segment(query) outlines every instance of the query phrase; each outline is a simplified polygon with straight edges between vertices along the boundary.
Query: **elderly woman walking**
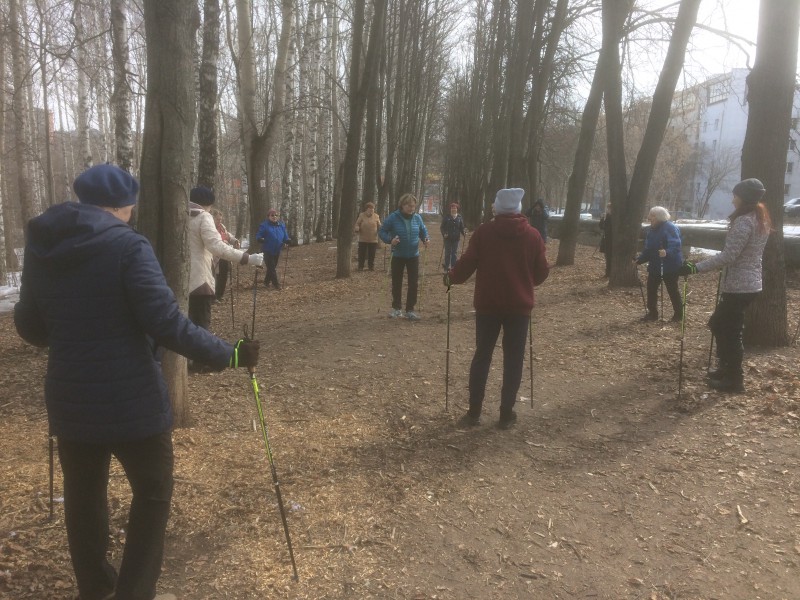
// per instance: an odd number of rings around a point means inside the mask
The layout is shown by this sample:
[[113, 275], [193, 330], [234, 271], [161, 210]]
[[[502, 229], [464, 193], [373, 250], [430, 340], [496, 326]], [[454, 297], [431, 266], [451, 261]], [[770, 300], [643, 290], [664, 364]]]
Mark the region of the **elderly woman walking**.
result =
[[709, 373], [711, 388], [728, 392], [744, 392], [742, 363], [743, 359], [743, 336], [745, 311], [762, 289], [762, 256], [771, 228], [771, 220], [766, 206], [760, 201], [766, 191], [761, 181], [751, 177], [740, 182], [733, 189], [733, 200], [734, 212], [729, 216], [730, 226], [722, 251], [715, 256], [696, 264], [687, 260], [679, 270], [679, 274], [688, 275], [712, 271], [724, 268], [720, 284], [721, 298], [709, 321], [709, 326], [717, 341], [718, 369]]
[[664, 207], [656, 206], [649, 211], [648, 218], [650, 222], [645, 241], [644, 249], [635, 259], [636, 264], [648, 263], [647, 294], [647, 313], [641, 320], [646, 321], [655, 321], [659, 319], [658, 304], [658, 290], [663, 280], [673, 307], [672, 322], [679, 322], [682, 318], [682, 302], [678, 286], [678, 271], [683, 261], [680, 232], [677, 226], [670, 222], [670, 214]]

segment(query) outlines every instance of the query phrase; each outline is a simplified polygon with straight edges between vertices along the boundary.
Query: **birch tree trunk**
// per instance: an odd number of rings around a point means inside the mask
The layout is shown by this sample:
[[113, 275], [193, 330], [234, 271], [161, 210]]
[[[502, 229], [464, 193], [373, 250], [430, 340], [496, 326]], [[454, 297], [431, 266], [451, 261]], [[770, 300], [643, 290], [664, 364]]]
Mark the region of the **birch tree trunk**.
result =
[[[198, 26], [199, 16], [196, 4], [191, 0], [172, 0], [168, 5], [161, 0], [144, 0], [144, 10], [147, 45], [147, 90], [143, 147], [141, 163], [141, 196], [138, 224], [153, 245], [166, 277], [182, 308], [186, 308], [188, 297], [188, 275], [190, 259], [186, 235], [187, 206], [191, 171], [191, 151], [195, 121], [193, 62], [194, 33]], [[162, 366], [172, 400], [176, 427], [187, 426], [190, 418], [187, 383], [186, 358], [167, 351]]]
[[21, 33], [19, 9], [21, 0], [10, 0], [9, 9], [9, 32], [8, 39], [11, 51], [12, 73], [14, 86], [11, 104], [12, 111], [13, 153], [13, 159], [16, 167], [18, 203], [23, 226], [26, 227], [29, 220], [39, 214], [40, 210], [31, 191], [30, 183], [31, 179], [29, 162], [26, 156], [26, 150], [28, 146], [26, 133], [28, 129], [25, 75], [28, 71], [23, 52], [23, 41]]
[[77, 127], [79, 151], [83, 170], [87, 169], [92, 166], [93, 160], [90, 144], [89, 133], [89, 87], [87, 71], [88, 64], [84, 25], [83, 6], [81, 0], [74, 0], [73, 24], [75, 31], [75, 41], [76, 45], [75, 60], [77, 72], [77, 92], [78, 96], [77, 113]]
[[129, 68], [129, 57], [127, 11], [127, 0], [111, 0], [111, 20], [112, 52], [114, 72], [114, 89], [111, 101], [113, 106], [114, 118], [114, 133], [116, 153], [116, 161], [119, 167], [127, 171], [131, 170], [133, 163], [133, 149], [131, 119], [131, 99], [130, 86], [128, 78]]

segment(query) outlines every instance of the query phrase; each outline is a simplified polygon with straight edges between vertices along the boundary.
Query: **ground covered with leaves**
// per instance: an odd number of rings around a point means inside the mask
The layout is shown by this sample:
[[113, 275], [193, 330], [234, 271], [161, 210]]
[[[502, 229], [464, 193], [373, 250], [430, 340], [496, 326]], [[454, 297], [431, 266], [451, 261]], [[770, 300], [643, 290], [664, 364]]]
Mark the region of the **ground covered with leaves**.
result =
[[[241, 370], [191, 376], [192, 425], [174, 432], [177, 480], [160, 590], [174, 592], [179, 599], [254, 598], [319, 599], [349, 598], [426, 599], [592, 598], [597, 599], [787, 599], [800, 597], [800, 469], [800, 389], [796, 348], [747, 352], [747, 394], [725, 395], [707, 389], [705, 378], [710, 339], [705, 324], [713, 307], [716, 276], [690, 278], [685, 339], [683, 394], [677, 398], [681, 326], [669, 323], [639, 323], [643, 310], [640, 290], [608, 290], [600, 254], [581, 246], [575, 267], [555, 268], [538, 292], [533, 324], [533, 406], [527, 359], [516, 426], [507, 432], [496, 429], [503, 349], [497, 348], [481, 427], [464, 432], [454, 424], [466, 409], [468, 371], [474, 345], [472, 283], [452, 288], [450, 324], [451, 346], [449, 398], [445, 405], [447, 298], [438, 275], [442, 244], [436, 234], [424, 260], [419, 323], [388, 319], [389, 287], [380, 250], [375, 272], [355, 272], [349, 280], [334, 280], [335, 248], [332, 242], [290, 249], [284, 290], [257, 288], [256, 335], [262, 342], [262, 362], [257, 370], [300, 577], [294, 582], [248, 377]], [[66, 545], [57, 466], [55, 519], [48, 520], [47, 426], [41, 395], [47, 353], [25, 345], [15, 334], [9, 314], [0, 319], [0, 598], [67, 599], [77, 595]], [[233, 317], [229, 300], [214, 308], [213, 330], [233, 340], [252, 319], [252, 271], [242, 268], [236, 276]], [[130, 495], [122, 471], [114, 464], [110, 487], [112, 561], [120, 561]], [[800, 293], [791, 290], [790, 307], [800, 305]], [[553, 263], [558, 241], [547, 246]]]

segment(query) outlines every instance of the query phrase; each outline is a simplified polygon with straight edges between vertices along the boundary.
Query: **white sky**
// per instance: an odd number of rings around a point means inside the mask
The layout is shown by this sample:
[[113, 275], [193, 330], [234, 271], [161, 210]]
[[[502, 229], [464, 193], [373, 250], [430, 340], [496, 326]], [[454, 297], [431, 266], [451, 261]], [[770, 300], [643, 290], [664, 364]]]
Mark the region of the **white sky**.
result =
[[702, 0], [698, 16], [698, 23], [715, 29], [726, 30], [732, 34], [745, 38], [751, 45], [742, 42], [742, 46], [746, 46], [749, 57], [740, 47], [713, 34], [696, 28], [691, 38], [691, 52], [686, 61], [686, 73], [697, 73], [714, 74], [728, 71], [733, 68], [752, 66], [755, 55], [755, 43], [757, 35], [759, 0]]

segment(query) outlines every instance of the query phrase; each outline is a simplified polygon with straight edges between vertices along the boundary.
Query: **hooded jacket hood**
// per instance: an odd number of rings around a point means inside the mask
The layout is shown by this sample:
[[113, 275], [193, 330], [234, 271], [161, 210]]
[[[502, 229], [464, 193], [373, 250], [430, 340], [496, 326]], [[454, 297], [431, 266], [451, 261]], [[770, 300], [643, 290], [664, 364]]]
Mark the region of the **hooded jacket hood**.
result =
[[101, 208], [96, 206], [72, 202], [66, 202], [51, 207], [41, 215], [30, 220], [28, 224], [28, 251], [44, 262], [58, 266], [79, 264], [102, 252], [109, 239], [118, 236], [131, 229], [129, 225]]
[[502, 214], [494, 216], [493, 226], [488, 229], [494, 239], [512, 238], [517, 238], [526, 235], [528, 220], [524, 215], [518, 213], [514, 214]]

